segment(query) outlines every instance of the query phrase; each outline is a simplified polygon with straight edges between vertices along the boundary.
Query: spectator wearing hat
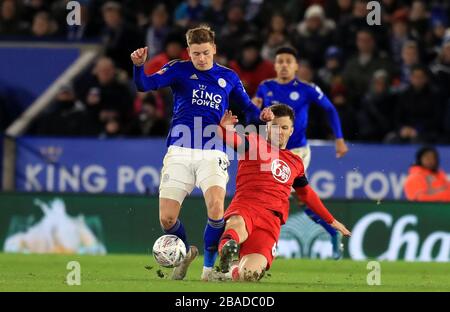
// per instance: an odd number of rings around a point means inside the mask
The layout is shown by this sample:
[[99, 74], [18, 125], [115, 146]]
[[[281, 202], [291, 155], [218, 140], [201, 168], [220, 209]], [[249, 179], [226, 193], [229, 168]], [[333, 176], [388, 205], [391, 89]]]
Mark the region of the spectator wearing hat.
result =
[[416, 154], [416, 161], [414, 165], [410, 167], [409, 172], [404, 185], [404, 190], [407, 199], [411, 201], [434, 202], [450, 202], [450, 182], [447, 178], [445, 172], [440, 168], [438, 151], [433, 147], [421, 147]]
[[339, 80], [341, 83], [343, 79], [342, 74], [343, 67], [342, 62], [343, 62], [342, 57], [342, 51], [336, 46], [331, 46], [326, 50], [325, 57], [325, 66], [320, 69], [317, 74], [318, 78], [318, 83], [322, 88], [325, 93], [329, 94], [330, 90], [331, 90], [331, 86], [334, 82]]
[[335, 27], [336, 27], [333, 21], [326, 18], [323, 8], [319, 5], [311, 5], [305, 12], [304, 20], [298, 24], [296, 29], [295, 44], [301, 58], [308, 60], [314, 69], [318, 69], [323, 66], [324, 61], [323, 56], [328, 46], [333, 43]]
[[261, 45], [259, 41], [253, 38], [246, 38], [241, 46], [240, 53], [237, 60], [232, 60], [229, 64], [230, 68], [234, 70], [240, 78], [246, 90], [250, 97], [254, 96], [259, 85], [262, 81], [277, 76], [271, 62], [262, 58], [260, 53]]

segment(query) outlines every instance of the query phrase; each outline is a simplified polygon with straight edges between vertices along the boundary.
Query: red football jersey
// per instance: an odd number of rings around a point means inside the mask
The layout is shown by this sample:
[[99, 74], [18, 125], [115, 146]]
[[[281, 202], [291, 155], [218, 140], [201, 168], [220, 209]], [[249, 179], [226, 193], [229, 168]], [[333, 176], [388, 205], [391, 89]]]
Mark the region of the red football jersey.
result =
[[232, 201], [229, 207], [250, 207], [254, 209], [266, 209], [271, 210], [281, 215], [281, 223], [284, 224], [288, 218], [289, 210], [289, 198], [294, 180], [296, 178], [304, 176], [304, 167], [301, 158], [290, 151], [286, 149], [282, 150], [273, 146], [262, 137], [256, 133], [252, 133], [247, 136], [249, 148], [245, 155], [240, 155], [240, 159], [238, 163], [238, 169], [236, 181], [236, 192]]

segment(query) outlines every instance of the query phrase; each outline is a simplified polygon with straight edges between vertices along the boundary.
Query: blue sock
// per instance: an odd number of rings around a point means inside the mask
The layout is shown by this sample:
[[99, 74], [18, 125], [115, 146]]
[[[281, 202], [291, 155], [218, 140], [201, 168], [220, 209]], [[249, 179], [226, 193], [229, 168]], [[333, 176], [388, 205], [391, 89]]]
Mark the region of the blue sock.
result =
[[179, 219], [177, 219], [176, 223], [170, 228], [166, 230], [166, 229], [163, 228], [164, 233], [166, 234], [170, 234], [175, 235], [181, 239], [184, 243], [186, 247], [186, 250], [189, 251], [189, 246], [186, 235], [185, 229], [183, 225]]
[[225, 223], [223, 218], [218, 220], [214, 220], [209, 218], [204, 232], [204, 267], [213, 268], [218, 252], [218, 246], [220, 238], [223, 233], [225, 227]]
[[308, 216], [308, 217], [316, 223], [320, 225], [333, 237], [337, 235], [337, 230], [335, 229], [327, 223], [316, 214], [310, 209], [305, 207], [304, 211]]

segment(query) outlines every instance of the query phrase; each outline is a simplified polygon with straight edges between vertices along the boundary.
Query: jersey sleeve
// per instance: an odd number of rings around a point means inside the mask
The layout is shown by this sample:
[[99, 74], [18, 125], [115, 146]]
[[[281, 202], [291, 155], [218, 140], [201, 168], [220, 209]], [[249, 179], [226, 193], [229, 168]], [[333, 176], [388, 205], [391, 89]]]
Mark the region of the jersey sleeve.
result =
[[133, 78], [136, 85], [138, 91], [144, 92], [161, 88], [169, 86], [175, 83], [177, 75], [179, 75], [179, 60], [174, 60], [164, 65], [160, 70], [153, 74], [147, 76], [144, 70], [144, 66], [134, 66], [133, 74]]
[[267, 96], [268, 90], [267, 86], [263, 83], [261, 83], [258, 87], [255, 97], [260, 98], [262, 101], [261, 109], [270, 106], [270, 102]]
[[244, 114], [245, 114], [246, 122], [249, 123], [261, 123], [259, 118], [260, 114], [260, 109], [253, 104], [250, 98], [246, 92], [242, 83], [234, 72], [233, 79], [232, 77], [234, 86], [230, 94], [231, 99], [239, 103]]
[[337, 139], [343, 138], [343, 135], [340, 121], [339, 116], [335, 108], [329, 99], [317, 85], [311, 85], [309, 89], [311, 98], [312, 101], [321, 107], [325, 110], [327, 115], [328, 121]]

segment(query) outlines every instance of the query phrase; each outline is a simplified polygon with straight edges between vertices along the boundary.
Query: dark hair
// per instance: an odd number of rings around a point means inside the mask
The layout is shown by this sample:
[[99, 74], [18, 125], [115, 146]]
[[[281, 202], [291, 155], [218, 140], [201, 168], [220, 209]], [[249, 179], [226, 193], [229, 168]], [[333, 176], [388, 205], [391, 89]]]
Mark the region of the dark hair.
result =
[[439, 167], [439, 156], [438, 152], [436, 148], [431, 146], [422, 146], [416, 153], [416, 158], [415, 165], [419, 166], [423, 166], [421, 159], [424, 154], [428, 152], [433, 152], [436, 158], [436, 167], [431, 171], [437, 171]]
[[186, 33], [186, 40], [188, 45], [195, 44], [211, 43], [214, 44], [215, 38], [215, 32], [211, 30], [211, 28], [207, 25], [203, 24], [195, 28], [189, 29]]
[[415, 71], [421, 71], [428, 77], [430, 77], [430, 73], [428, 68], [425, 66], [421, 64], [415, 64], [417, 65], [413, 65], [410, 71], [411, 73], [411, 74]]
[[288, 46], [284, 46], [276, 50], [275, 56], [279, 55], [280, 54], [291, 54], [297, 61], [298, 55], [297, 50], [293, 48]]
[[272, 112], [274, 113], [275, 117], [284, 117], [286, 116], [290, 118], [292, 122], [294, 122], [295, 116], [295, 114], [292, 108], [289, 106], [285, 104], [275, 104], [269, 107]]

